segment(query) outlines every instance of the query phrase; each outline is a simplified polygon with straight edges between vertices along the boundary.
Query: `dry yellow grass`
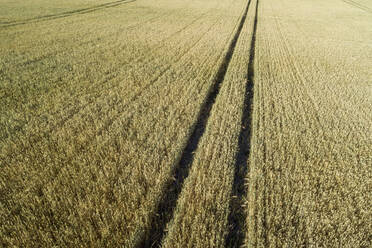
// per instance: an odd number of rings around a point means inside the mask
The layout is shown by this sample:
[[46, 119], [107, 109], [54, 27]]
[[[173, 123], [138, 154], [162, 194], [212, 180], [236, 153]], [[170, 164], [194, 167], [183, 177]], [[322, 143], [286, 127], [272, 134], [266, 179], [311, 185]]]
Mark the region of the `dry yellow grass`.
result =
[[255, 72], [255, 88], [250, 161], [250, 173], [248, 177], [247, 223], [248, 229], [246, 243], [247, 247], [371, 247], [372, 157], [372, 123], [371, 58], [365, 55], [372, 52], [370, 25], [372, 18], [370, 14], [339, 1], [304, 1], [300, 0], [278, 1], [270, 1], [260, 0], [258, 17]]
[[[247, 8], [242, 18], [242, 24], [237, 34], [237, 40], [233, 47], [231, 59], [212, 108], [202, 137], [196, 150], [189, 174], [185, 181], [177, 203], [173, 218], [167, 227], [168, 231], [164, 239], [162, 247], [237, 247], [242, 244], [244, 232], [244, 224], [238, 222], [245, 218], [239, 205], [243, 203], [237, 198], [242, 197], [243, 192], [238, 192], [244, 183], [239, 179], [245, 177], [246, 161], [240, 160], [247, 157], [238, 153], [247, 153], [238, 148], [243, 145], [239, 142], [242, 130], [249, 128], [249, 118], [243, 115], [243, 110], [251, 107], [247, 104], [252, 96], [250, 90], [252, 82], [248, 78], [248, 66], [251, 56], [252, 36], [254, 32], [254, 26], [256, 1], [246, 2]], [[248, 139], [248, 136], [242, 136], [241, 139]]]
[[[241, 4], [230, 1], [219, 2], [211, 1], [191, 2], [157, 2], [155, 7], [148, 3], [136, 3], [104, 12], [73, 16], [69, 18], [37, 23], [31, 33], [24, 25], [3, 28], [2, 35], [9, 40], [13, 39], [12, 32], [18, 31], [19, 44], [2, 43], [4, 57], [2, 69], [3, 85], [2, 134], [1, 158], [2, 162], [1, 185], [2, 194], [1, 219], [6, 225], [0, 226], [4, 244], [23, 245], [116, 245], [133, 246], [146, 237], [149, 226], [149, 220], [162, 196], [165, 183], [171, 180], [172, 169], [178, 160], [205, 96], [209, 90], [241, 12]], [[49, 52], [34, 46], [43, 37]], [[54, 23], [62, 30], [56, 33]], [[23, 71], [19, 78], [17, 74], [18, 69]], [[104, 24], [99, 20], [105, 14]], [[28, 230], [33, 230], [31, 238]]]
[[61, 1], [39, 0], [33, 1], [11, 0], [0, 0], [1, 7], [0, 12], [0, 25], [8, 25], [12, 23], [24, 22], [25, 20], [32, 21], [30, 20], [37, 21], [38, 19], [42, 19], [46, 17], [53, 17], [73, 13], [95, 9], [97, 8], [119, 4], [125, 1], [119, 0], [114, 1], [108, 0], [65, 0]]
[[63, 1], [55, 3], [43, 0], [28, 2], [0, 0], [0, 170], [0, 247], [146, 247], [151, 245], [169, 247], [237, 247], [242, 244], [248, 247], [366, 247], [371, 246], [372, 137], [371, 42], [371, 4], [365, 0], [288, 1], [252, 0], [211, 0]]

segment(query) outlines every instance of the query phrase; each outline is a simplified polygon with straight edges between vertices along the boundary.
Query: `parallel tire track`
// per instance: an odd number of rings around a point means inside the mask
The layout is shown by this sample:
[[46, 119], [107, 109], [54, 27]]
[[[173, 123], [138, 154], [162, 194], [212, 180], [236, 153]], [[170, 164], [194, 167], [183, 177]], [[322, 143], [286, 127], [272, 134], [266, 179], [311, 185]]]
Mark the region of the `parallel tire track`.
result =
[[350, 0], [344, 0], [342, 1], [350, 5], [360, 9], [367, 12], [372, 13], [372, 9], [368, 7], [354, 1]]
[[200, 110], [196, 123], [183, 151], [178, 165], [174, 167], [173, 178], [166, 186], [163, 194], [151, 221], [150, 238], [142, 241], [138, 247], [155, 247], [160, 246], [160, 243], [164, 236], [166, 231], [165, 229], [167, 224], [173, 216], [173, 213], [178, 199], [182, 189], [183, 182], [187, 177], [194, 157], [194, 153], [198, 146], [201, 137], [203, 136], [212, 107], [219, 92], [220, 86], [224, 80], [228, 68], [244, 23], [245, 22], [248, 10], [251, 0], [249, 0], [241, 18], [237, 29], [230, 43], [226, 53], [218, 70], [205, 101]]
[[[245, 185], [245, 179], [249, 171], [249, 163], [248, 161], [251, 149], [250, 148], [251, 141], [252, 117], [254, 84], [254, 62], [255, 54], [256, 34], [257, 26], [258, 8], [259, 0], [257, 0], [256, 4], [252, 36], [252, 39], [250, 45], [249, 62], [247, 72], [247, 81], [245, 90], [243, 114], [241, 120], [241, 128], [238, 143], [238, 150], [236, 156], [236, 160], [232, 195], [238, 197], [231, 200], [233, 201], [237, 201], [237, 204], [230, 204], [230, 214], [228, 220], [228, 226], [232, 228], [229, 233], [226, 239], [226, 247], [241, 247], [245, 238], [245, 231], [246, 210], [242, 207], [244, 204], [244, 197], [246, 196], [247, 192]], [[250, 2], [253, 0], [250, 0], [248, 4], [248, 9]]]

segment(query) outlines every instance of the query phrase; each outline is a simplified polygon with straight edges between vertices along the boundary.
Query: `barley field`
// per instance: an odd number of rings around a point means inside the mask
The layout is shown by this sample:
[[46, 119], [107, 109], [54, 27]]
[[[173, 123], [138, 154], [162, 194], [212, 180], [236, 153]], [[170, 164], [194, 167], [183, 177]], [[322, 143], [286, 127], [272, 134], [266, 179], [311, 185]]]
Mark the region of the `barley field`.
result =
[[245, 247], [372, 247], [372, 2], [365, 0], [80, 0], [45, 1], [0, 0], [0, 247]]

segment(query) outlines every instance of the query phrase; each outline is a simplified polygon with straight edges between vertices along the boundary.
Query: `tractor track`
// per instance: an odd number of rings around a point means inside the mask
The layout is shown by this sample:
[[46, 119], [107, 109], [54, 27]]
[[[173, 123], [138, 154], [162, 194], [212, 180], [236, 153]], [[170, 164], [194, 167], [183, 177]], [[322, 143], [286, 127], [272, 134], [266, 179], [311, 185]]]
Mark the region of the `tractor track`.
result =
[[230, 204], [230, 214], [228, 218], [228, 225], [230, 229], [226, 239], [225, 247], [241, 247], [245, 238], [245, 228], [246, 212], [244, 208], [242, 207], [244, 203], [244, 197], [247, 193], [247, 190], [245, 186], [245, 180], [246, 176], [249, 172], [249, 166], [250, 146], [252, 123], [252, 117], [254, 89], [254, 65], [256, 41], [257, 21], [259, 0], [257, 0], [256, 3], [251, 43], [250, 44], [249, 62], [247, 72], [247, 81], [245, 89], [243, 114], [241, 120], [241, 128], [238, 143], [238, 150], [236, 154], [234, 178], [232, 194], [237, 197], [232, 198], [232, 201], [236, 201], [236, 204]]
[[350, 0], [344, 0], [342, 1], [352, 6], [360, 9], [367, 12], [372, 13], [372, 9], [368, 7], [354, 1]]
[[[183, 151], [179, 162], [172, 173], [172, 179], [166, 186], [164, 192], [153, 216], [151, 222], [149, 234], [148, 238], [142, 240], [138, 247], [159, 247], [166, 232], [166, 226], [172, 217], [177, 201], [182, 190], [183, 182], [187, 177], [193, 161], [195, 152], [198, 146], [199, 142], [205, 131], [206, 125], [209, 118], [212, 107], [219, 92], [220, 86], [223, 82], [238, 40], [245, 22], [250, 4], [252, 0], [249, 0], [241, 18], [237, 29], [228, 47], [227, 51], [217, 72], [208, 94], [204, 103], [200, 109], [199, 114], [189, 138]], [[254, 56], [251, 55], [248, 70], [248, 74], [252, 74], [248, 78], [248, 82], [246, 88], [245, 102], [243, 113], [242, 122], [246, 123], [250, 119], [253, 87], [253, 62]], [[241, 131], [239, 142], [239, 151], [236, 158], [240, 161], [247, 158], [249, 156], [241, 157], [239, 154], [249, 146], [250, 125], [248, 130]], [[235, 178], [234, 189], [244, 187], [244, 180]], [[251, 53], [254, 52], [254, 43], [255, 37], [252, 37], [252, 42]], [[254, 29], [256, 29], [257, 17], [257, 6], [256, 9], [256, 15], [254, 25]], [[237, 239], [235, 231], [229, 237]], [[239, 238], [239, 243], [242, 243], [243, 239]], [[242, 198], [243, 191], [239, 196]], [[238, 229], [242, 229], [241, 224]], [[240, 233], [245, 231], [239, 230]]]

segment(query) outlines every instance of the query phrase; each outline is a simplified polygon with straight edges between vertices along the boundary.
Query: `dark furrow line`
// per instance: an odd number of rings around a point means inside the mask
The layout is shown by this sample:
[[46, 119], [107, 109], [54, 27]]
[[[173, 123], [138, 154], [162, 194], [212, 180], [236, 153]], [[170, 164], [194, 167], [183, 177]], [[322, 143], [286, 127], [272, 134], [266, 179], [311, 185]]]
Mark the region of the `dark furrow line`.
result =
[[372, 10], [368, 7], [361, 4], [353, 1], [351, 0], [344, 0], [342, 1], [352, 6], [360, 9], [367, 12], [372, 13]]
[[249, 171], [249, 166], [247, 166], [248, 161], [251, 149], [250, 150], [251, 143], [250, 145], [251, 138], [253, 101], [254, 91], [254, 68], [255, 48], [257, 24], [258, 8], [258, 0], [257, 0], [255, 12], [255, 16], [252, 37], [250, 50], [250, 54], [247, 73], [248, 73], [245, 91], [243, 110], [241, 121], [241, 129], [238, 142], [238, 150], [236, 155], [236, 159], [232, 195], [230, 206], [230, 212], [228, 220], [229, 232], [226, 238], [226, 243], [225, 247], [241, 247], [245, 238], [246, 228], [246, 224], [245, 222], [247, 217], [246, 212], [243, 206], [244, 202], [244, 198], [247, 194], [247, 190], [245, 186], [245, 179]]
[[205, 101], [200, 109], [196, 123], [183, 151], [179, 163], [175, 167], [173, 173], [173, 180], [170, 180], [165, 187], [164, 193], [160, 200], [155, 212], [150, 222], [150, 229], [147, 236], [139, 243], [138, 247], [159, 247], [166, 232], [166, 226], [173, 216], [173, 214], [184, 181], [187, 177], [194, 157], [194, 153], [205, 130], [206, 126], [212, 107], [219, 92], [220, 86], [224, 79], [230, 62], [236, 46], [236, 44], [242, 30], [247, 14], [250, 1], [249, 1], [241, 19], [239, 25], [231, 42], [215, 77]]
[[135, 1], [137, 0], [121, 0], [113, 2], [90, 7], [76, 10], [59, 13], [58, 14], [41, 16], [23, 20], [6, 22], [0, 23], [4, 25], [1, 27], [8, 27], [22, 25], [44, 21], [58, 19], [71, 16], [80, 14], [84, 14], [94, 12], [98, 10], [110, 8], [118, 6], [126, 3], [130, 3]]

